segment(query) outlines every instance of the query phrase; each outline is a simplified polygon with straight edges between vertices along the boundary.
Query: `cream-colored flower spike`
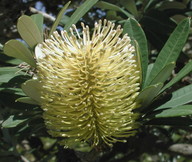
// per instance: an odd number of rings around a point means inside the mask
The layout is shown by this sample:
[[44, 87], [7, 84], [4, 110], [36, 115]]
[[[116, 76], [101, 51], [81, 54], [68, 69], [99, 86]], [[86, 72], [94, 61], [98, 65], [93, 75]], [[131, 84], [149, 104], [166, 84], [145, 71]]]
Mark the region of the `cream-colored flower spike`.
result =
[[138, 127], [136, 120], [139, 116], [132, 111], [140, 105], [135, 101], [140, 89], [140, 73], [139, 64], [136, 60], [135, 48], [130, 43], [130, 38], [125, 34], [121, 39], [122, 30], [119, 25], [116, 29], [114, 23], [106, 20], [97, 22], [91, 35], [89, 28], [82, 23], [82, 36], [78, 31], [74, 24], [70, 30], [70, 34], [62, 30], [60, 35], [55, 31], [53, 35], [43, 43], [38, 45], [35, 50], [37, 62], [37, 74], [42, 86], [41, 93], [42, 102], [41, 106], [44, 111], [44, 118], [49, 134], [63, 140], [60, 142], [64, 145], [69, 144], [68, 140], [73, 142], [80, 141], [84, 141], [89, 143], [93, 146], [104, 143], [111, 146], [116, 141], [124, 142], [125, 138], [135, 134]]

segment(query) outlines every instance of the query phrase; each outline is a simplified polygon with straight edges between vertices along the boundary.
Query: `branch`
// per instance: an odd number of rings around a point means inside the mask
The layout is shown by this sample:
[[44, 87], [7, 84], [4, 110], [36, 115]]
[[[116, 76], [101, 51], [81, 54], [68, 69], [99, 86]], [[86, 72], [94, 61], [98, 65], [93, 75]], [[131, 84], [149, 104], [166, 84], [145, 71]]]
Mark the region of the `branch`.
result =
[[33, 13], [35, 13], [42, 14], [44, 18], [52, 22], [54, 22], [56, 18], [44, 12], [38, 10], [33, 7], [29, 7], [29, 10]]

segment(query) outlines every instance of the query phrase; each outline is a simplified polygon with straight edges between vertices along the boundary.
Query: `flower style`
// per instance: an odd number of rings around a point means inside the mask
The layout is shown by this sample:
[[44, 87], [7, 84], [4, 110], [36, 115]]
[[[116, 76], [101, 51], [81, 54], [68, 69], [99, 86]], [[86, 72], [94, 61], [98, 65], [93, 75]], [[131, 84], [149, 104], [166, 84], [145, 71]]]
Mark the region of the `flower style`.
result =
[[139, 124], [136, 121], [139, 115], [132, 111], [140, 106], [135, 100], [139, 93], [140, 85], [140, 73], [139, 64], [136, 59], [135, 48], [130, 42], [130, 38], [125, 34], [121, 39], [122, 30], [120, 26], [115, 27], [115, 24], [106, 20], [102, 21], [100, 20], [95, 26], [91, 35], [90, 29], [82, 23], [82, 36], [74, 24], [70, 29], [70, 35], [64, 30], [59, 34], [55, 31], [51, 37], [41, 44], [37, 45], [35, 50], [37, 63], [37, 75], [41, 85], [41, 97], [42, 101], [41, 106], [44, 111], [43, 117], [49, 134], [62, 140], [60, 144], [67, 145], [68, 140], [75, 142], [82, 141], [88, 142], [93, 146], [104, 143], [110, 146], [116, 141], [124, 142], [126, 137], [134, 135]]

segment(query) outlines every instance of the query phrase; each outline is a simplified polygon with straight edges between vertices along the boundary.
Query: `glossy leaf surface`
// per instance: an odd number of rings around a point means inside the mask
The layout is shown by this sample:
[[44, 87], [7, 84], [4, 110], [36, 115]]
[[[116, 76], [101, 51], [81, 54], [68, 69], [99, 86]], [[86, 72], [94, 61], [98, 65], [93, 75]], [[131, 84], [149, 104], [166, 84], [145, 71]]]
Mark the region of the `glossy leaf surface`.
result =
[[148, 63], [148, 53], [147, 40], [143, 30], [142, 29], [139, 23], [135, 20], [130, 18], [130, 19], [127, 20], [124, 25], [123, 30], [123, 34], [128, 33], [128, 34], [132, 40], [136, 40], [139, 46], [140, 55], [140, 59], [142, 70], [142, 78], [143, 82], [145, 81], [147, 69]]
[[174, 61], [173, 63], [171, 63], [165, 66], [156, 76], [152, 81], [151, 83], [152, 85], [158, 83], [159, 82], [163, 83], [168, 79], [172, 72], [175, 66], [175, 65]]
[[161, 92], [170, 87], [174, 84], [176, 83], [184, 77], [189, 73], [192, 72], [192, 61], [191, 61], [185, 65], [173, 79], [165, 85], [161, 91]]
[[190, 25], [190, 19], [186, 18], [188, 19], [183, 20], [176, 28], [169, 38], [168, 40], [159, 54], [149, 77], [145, 85], [150, 85], [152, 80], [153, 80], [164, 67], [172, 62], [175, 62], [177, 59], [185, 43], [189, 33]]
[[165, 108], [180, 106], [188, 103], [192, 102], [192, 85], [187, 85], [189, 86], [186, 86], [177, 90], [178, 91], [173, 92], [172, 95], [171, 99], [169, 101], [157, 108], [157, 110]]

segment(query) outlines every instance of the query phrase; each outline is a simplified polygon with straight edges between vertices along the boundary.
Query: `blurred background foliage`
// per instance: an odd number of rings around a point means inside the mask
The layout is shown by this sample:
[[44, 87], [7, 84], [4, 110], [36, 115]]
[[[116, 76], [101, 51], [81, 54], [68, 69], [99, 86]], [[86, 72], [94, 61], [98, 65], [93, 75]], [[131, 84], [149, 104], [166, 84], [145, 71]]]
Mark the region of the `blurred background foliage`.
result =
[[[191, 130], [192, 121], [191, 116], [185, 117], [162, 118], [146, 121], [144, 125], [140, 128], [139, 132], [135, 137], [131, 137], [127, 143], [116, 143], [113, 148], [104, 150], [96, 155], [95, 152], [83, 153], [81, 149], [75, 151], [67, 148], [63, 148], [56, 143], [56, 140], [51, 138], [46, 132], [42, 118], [42, 110], [31, 105], [15, 102], [17, 98], [25, 96], [20, 87], [22, 83], [30, 78], [32, 74], [28, 73], [28, 66], [19, 60], [3, 55], [2, 47], [5, 42], [11, 39], [20, 39], [16, 26], [17, 20], [22, 14], [30, 15], [37, 13], [43, 13], [45, 19], [44, 24], [45, 31], [49, 30], [60, 10], [68, 1], [64, 0], [14, 0], [10, 1], [2, 0], [0, 2], [0, 57], [0, 124], [1, 128], [0, 133], [0, 162], [13, 162], [22, 161], [26, 162], [39, 161], [77, 162], [82, 161], [117, 162], [124, 162], [128, 161], [133, 162], [141, 161], [146, 162], [190, 162], [192, 158], [192, 128]], [[103, 0], [96, 3], [80, 20], [93, 27], [95, 21], [106, 18], [123, 26], [128, 17], [133, 17], [138, 20], [147, 37], [150, 54], [149, 58], [150, 62], [154, 62], [158, 53], [165, 43], [171, 33], [179, 22], [185, 18], [192, 16], [192, 2], [189, 0]], [[172, 75], [172, 77], [185, 65], [188, 60], [192, 58], [192, 38], [191, 33], [177, 63], [176, 68]], [[64, 25], [68, 23], [69, 16], [85, 1], [81, 0], [72, 0], [70, 5], [60, 23], [58, 30], [62, 29]], [[181, 82], [168, 91], [172, 91], [192, 83], [192, 77], [190, 73]], [[77, 28], [81, 24], [77, 22]]]

